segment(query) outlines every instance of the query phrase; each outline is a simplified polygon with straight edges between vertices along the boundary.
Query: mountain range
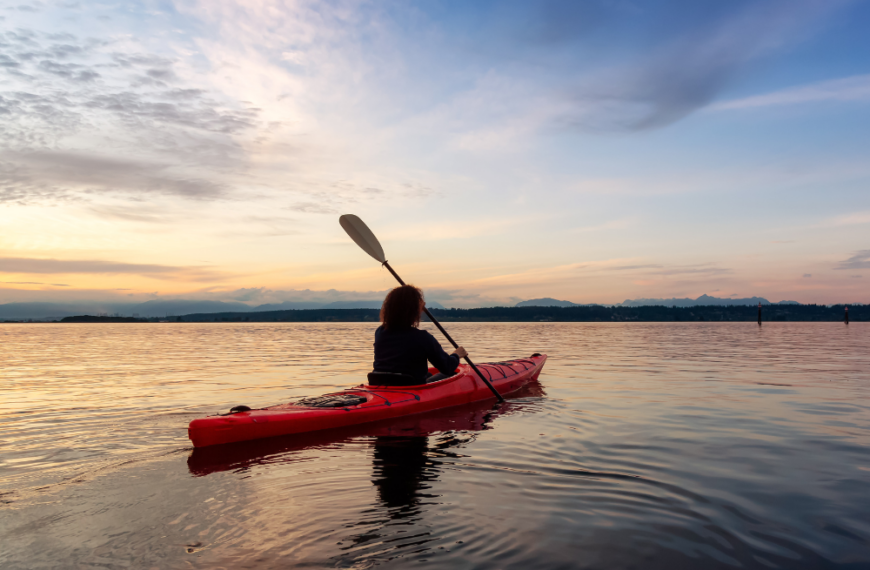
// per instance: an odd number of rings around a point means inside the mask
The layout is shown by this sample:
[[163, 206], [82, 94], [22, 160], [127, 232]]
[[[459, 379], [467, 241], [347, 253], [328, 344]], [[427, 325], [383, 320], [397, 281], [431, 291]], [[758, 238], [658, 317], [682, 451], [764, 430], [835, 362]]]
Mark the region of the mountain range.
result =
[[777, 302], [772, 302], [764, 298], [759, 297], [739, 298], [718, 298], [704, 294], [695, 299], [685, 298], [657, 299], [646, 299], [626, 300], [618, 306], [631, 307], [653, 305], [684, 307], [699, 306], [726, 306], [757, 305], [760, 303], [763, 305], [800, 305], [795, 301], [785, 300]]
[[[736, 298], [718, 298], [704, 294], [695, 299], [687, 298], [657, 299], [653, 298], [645, 298], [625, 301], [611, 306], [633, 307], [644, 306], [657, 306], [678, 307], [682, 308], [696, 306], [726, 306], [730, 305], [737, 306], [749, 305], [753, 306], [758, 304], [767, 305], [800, 305], [795, 301], [788, 301], [772, 302], [762, 297]], [[557, 306], [561, 307], [578, 306], [591, 306], [589, 305], [580, 305], [567, 301], [563, 301], [551, 298], [540, 298], [521, 302], [516, 304], [517, 307], [530, 306]]]
[[[376, 299], [331, 302], [291, 301], [253, 306], [238, 302], [183, 300], [154, 300], [141, 303], [107, 303], [91, 302], [69, 303], [10, 303], [0, 305], [0, 320], [8, 319], [17, 320], [29, 319], [40, 320], [54, 320], [69, 316], [88, 315], [101, 315], [138, 316], [144, 318], [175, 316], [198, 313], [252, 312], [317, 309], [379, 309], [383, 301]], [[704, 294], [695, 299], [685, 298], [628, 300], [612, 306], [632, 307], [655, 305], [681, 308], [702, 305], [726, 306], [731, 305], [797, 305], [797, 301], [784, 301], [773, 303], [762, 297], [736, 298], [718, 298]], [[596, 306], [595, 304], [583, 305], [552, 298], [539, 298], [519, 302], [514, 306], [521, 307], [537, 306], [546, 307]], [[435, 301], [427, 303], [430, 308], [443, 309], [443, 305]]]
[[[138, 316], [144, 318], [175, 316], [198, 313], [251, 312], [316, 309], [380, 309], [383, 300], [336, 301], [327, 303], [313, 302], [287, 302], [254, 306], [238, 302], [182, 300], [154, 300], [141, 303], [108, 303], [90, 302], [68, 303], [51, 303], [41, 302], [0, 304], [0, 320], [19, 320], [23, 319], [52, 320], [69, 316], [90, 315], [104, 315]], [[443, 305], [436, 302], [427, 302], [427, 307], [443, 309]]]
[[588, 305], [581, 305], [568, 301], [559, 300], [552, 298], [541, 298], [518, 302], [515, 306], [520, 307], [540, 306], [543, 307], [560, 307], [583, 306], [590, 306]]

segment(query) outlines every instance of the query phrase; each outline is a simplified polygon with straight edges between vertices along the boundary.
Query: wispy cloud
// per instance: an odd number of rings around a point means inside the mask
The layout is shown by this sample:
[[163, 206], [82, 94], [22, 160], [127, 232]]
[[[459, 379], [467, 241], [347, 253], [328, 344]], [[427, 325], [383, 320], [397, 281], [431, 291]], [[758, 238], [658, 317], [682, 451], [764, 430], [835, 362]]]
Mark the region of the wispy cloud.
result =
[[8, 151], [0, 165], [0, 202], [28, 203], [35, 197], [43, 198], [48, 195], [60, 200], [74, 195], [94, 193], [132, 194], [138, 197], [154, 194], [181, 196], [192, 199], [219, 197], [227, 193], [228, 188], [220, 182], [182, 174], [174, 170], [172, 163], [143, 159], [101, 156], [95, 153], [68, 152], [49, 150], [33, 150], [25, 152]]
[[[305, 214], [331, 214], [358, 200], [428, 199], [441, 193], [435, 184], [397, 172], [371, 172], [360, 166], [381, 150], [420, 140], [421, 132], [436, 145], [463, 151], [516, 145], [555, 127], [586, 130], [644, 130], [668, 125], [709, 104], [749, 62], [796, 44], [842, 2], [774, 1], [715, 12], [655, 42], [640, 55], [594, 67], [577, 54], [607, 30], [630, 28], [647, 15], [627, 4], [519, 3], [474, 8], [485, 25], [481, 34], [470, 33], [450, 19], [426, 18], [428, 10], [349, 3], [214, 0], [176, 4], [180, 17], [188, 17], [196, 34], [159, 42], [119, 32], [94, 38], [26, 29], [5, 32], [0, 71], [7, 79], [0, 91], [0, 121], [8, 154], [0, 169], [0, 201], [19, 203], [157, 193], [187, 199], [212, 200], [241, 195], [261, 197], [296, 192], [291, 208]], [[311, 199], [316, 194], [330, 194], [330, 201]]]
[[88, 39], [21, 29], [0, 34], [4, 47], [0, 76], [5, 76], [0, 92], [0, 127], [5, 132], [0, 146], [4, 151], [0, 164], [0, 201], [26, 203], [108, 194], [136, 194], [158, 193], [198, 199], [225, 197], [233, 188], [227, 184], [227, 171], [242, 168], [243, 155], [234, 137], [257, 126], [258, 109], [215, 91], [190, 87], [175, 71], [179, 59], [139, 51], [128, 39]]
[[139, 203], [131, 205], [105, 204], [106, 205], [91, 206], [90, 211], [99, 218], [103, 219], [152, 224], [163, 224], [177, 221], [177, 217], [162, 209]]
[[[618, 195], [661, 195], [691, 193], [732, 192], [736, 189], [747, 190], [800, 186], [809, 187], [816, 185], [860, 181], [870, 177], [870, 163], [861, 156], [848, 158], [798, 162], [790, 158], [771, 161], [737, 170], [730, 168], [700, 170], [681, 164], [671, 172], [662, 172], [643, 177], [605, 178], [580, 179], [570, 186], [577, 194]], [[840, 225], [863, 223], [870, 218], [870, 212], [858, 211], [829, 220], [824, 223]]]
[[834, 269], [841, 270], [870, 269], [870, 249], [865, 250], [861, 250], [857, 252], [851, 257], [839, 263]]
[[752, 62], [800, 42], [830, 14], [842, 7], [843, 2], [822, 3], [813, 1], [774, 1], [752, 4], [729, 17], [719, 19], [652, 51], [650, 55], [631, 65], [606, 71], [577, 87], [573, 99], [575, 108], [561, 118], [567, 126], [596, 130], [645, 130], [669, 125], [710, 104]]
[[183, 267], [154, 264], [139, 264], [97, 260], [68, 260], [29, 258], [0, 258], [0, 274], [65, 274], [138, 275], [160, 279], [183, 279], [193, 281], [212, 281], [222, 278], [224, 274], [210, 267], [199, 267], [193, 266]]
[[620, 271], [635, 271], [643, 269], [662, 269], [664, 266], [657, 264], [648, 264], [646, 265], [630, 265], [618, 266], [612, 267], [613, 270]]
[[285, 302], [297, 302], [328, 303], [340, 301], [367, 300], [383, 299], [388, 290], [373, 291], [336, 290], [284, 289], [275, 289], [267, 287], [246, 287], [232, 290], [211, 288], [174, 295], [163, 295], [162, 299], [216, 300], [214, 301], [237, 301], [252, 304], [279, 304]]
[[733, 273], [733, 269], [719, 267], [712, 263], [703, 264], [689, 265], [667, 267], [650, 271], [648, 274], [666, 276], [691, 275], [719, 276]]
[[865, 101], [870, 100], [870, 75], [861, 75], [851, 77], [820, 82], [777, 91], [771, 93], [722, 102], [710, 107], [714, 110], [744, 109], [771, 106], [790, 105], [826, 101]]
[[642, 280], [653, 278], [660, 280], [680, 277], [693, 279], [702, 278], [719, 278], [732, 274], [733, 269], [720, 267], [714, 263], [704, 263], [683, 265], [647, 263], [627, 263], [635, 260], [627, 259], [610, 259], [584, 262], [548, 267], [538, 267], [513, 273], [501, 273], [473, 281], [476, 288], [487, 288], [498, 289], [537, 284], [548, 284], [552, 286], [559, 282], [569, 281], [578, 282], [585, 277], [597, 276], [620, 275], [619, 279], [627, 278], [623, 274]]
[[50, 283], [37, 282], [7, 281], [1, 282], [5, 284], [28, 285], [49, 285], [59, 287], [68, 287], [68, 284]]

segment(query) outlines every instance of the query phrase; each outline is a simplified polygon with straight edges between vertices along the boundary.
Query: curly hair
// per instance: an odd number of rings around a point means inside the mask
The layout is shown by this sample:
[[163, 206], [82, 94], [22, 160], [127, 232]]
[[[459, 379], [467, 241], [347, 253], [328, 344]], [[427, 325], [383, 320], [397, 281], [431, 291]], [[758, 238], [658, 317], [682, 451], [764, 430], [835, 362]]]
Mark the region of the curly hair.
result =
[[385, 298], [380, 311], [380, 319], [385, 330], [393, 330], [416, 327], [420, 324], [421, 308], [425, 297], [420, 289], [412, 285], [402, 285], [391, 290]]

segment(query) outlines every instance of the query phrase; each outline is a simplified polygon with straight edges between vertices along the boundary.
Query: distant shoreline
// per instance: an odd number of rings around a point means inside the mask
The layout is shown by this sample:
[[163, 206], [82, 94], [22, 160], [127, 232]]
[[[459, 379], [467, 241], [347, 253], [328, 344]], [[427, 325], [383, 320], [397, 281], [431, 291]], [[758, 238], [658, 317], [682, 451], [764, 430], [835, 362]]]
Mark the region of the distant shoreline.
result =
[[[468, 309], [430, 309], [434, 316], [443, 322], [749, 322], [757, 320], [758, 307], [709, 305], [688, 307], [643, 306], [635, 307], [581, 306], [565, 307], [503, 307]], [[196, 313], [187, 315], [143, 318], [87, 315], [67, 317], [56, 321], [31, 321], [35, 322], [92, 323], [198, 322], [378, 322], [379, 309], [297, 309], [292, 310], [253, 312]], [[845, 305], [764, 305], [762, 309], [762, 322], [843, 322], [845, 311]], [[849, 305], [849, 320], [853, 322], [870, 321], [870, 305]], [[28, 321], [5, 320], [4, 323], [23, 323]]]
[[99, 316], [83, 315], [81, 316], [72, 316], [63, 318], [58, 322], [67, 323], [132, 323], [151, 322], [147, 319], [132, 317], [108, 316]]

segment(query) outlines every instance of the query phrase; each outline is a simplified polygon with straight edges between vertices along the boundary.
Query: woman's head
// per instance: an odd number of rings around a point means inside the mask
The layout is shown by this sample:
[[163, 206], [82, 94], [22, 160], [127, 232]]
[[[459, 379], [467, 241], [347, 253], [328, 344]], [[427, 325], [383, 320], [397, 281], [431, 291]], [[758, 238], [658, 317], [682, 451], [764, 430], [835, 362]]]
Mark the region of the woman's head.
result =
[[411, 285], [403, 285], [390, 290], [381, 308], [380, 315], [380, 320], [386, 330], [395, 330], [405, 328], [416, 327], [419, 323], [424, 301], [423, 293], [420, 289]]

